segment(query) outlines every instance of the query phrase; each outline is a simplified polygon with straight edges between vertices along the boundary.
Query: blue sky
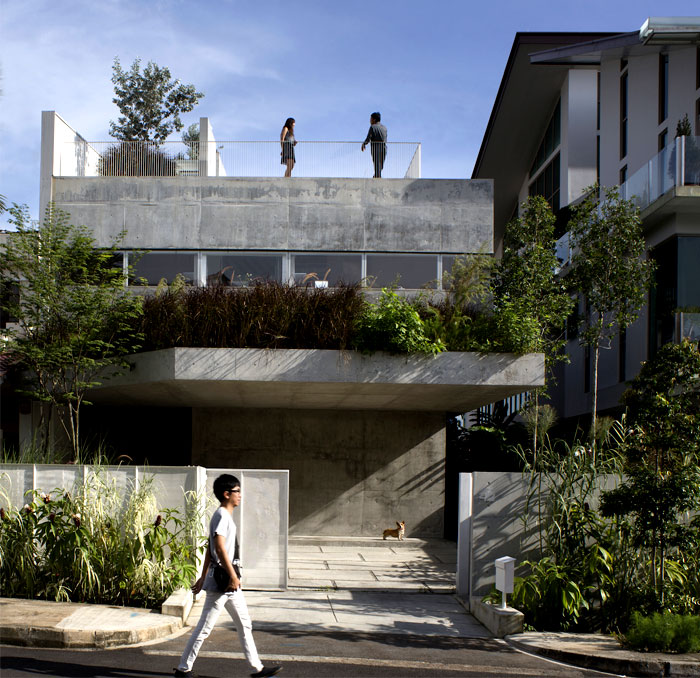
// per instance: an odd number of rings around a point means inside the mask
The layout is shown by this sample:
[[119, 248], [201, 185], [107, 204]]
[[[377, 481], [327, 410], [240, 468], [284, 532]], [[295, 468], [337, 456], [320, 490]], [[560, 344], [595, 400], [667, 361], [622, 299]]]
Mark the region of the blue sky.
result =
[[136, 57], [170, 67], [172, 75], [206, 93], [197, 108], [183, 119], [186, 125], [208, 115], [217, 140], [276, 140], [285, 117], [295, 116], [297, 138], [305, 140], [361, 140], [366, 132], [369, 111], [380, 110], [392, 141], [422, 141], [423, 177], [466, 178], [470, 175], [516, 31], [629, 31], [638, 29], [648, 16], [687, 16], [698, 12], [696, 1], [620, 0], [551, 1], [385, 0], [373, 4], [366, 1], [299, 0], [289, 3], [269, 0], [0, 0], [0, 191], [10, 202], [27, 203], [34, 218], [38, 213], [41, 110], [55, 110], [89, 141], [108, 140], [108, 122], [119, 114], [112, 100], [111, 66], [116, 55], [127, 68]]

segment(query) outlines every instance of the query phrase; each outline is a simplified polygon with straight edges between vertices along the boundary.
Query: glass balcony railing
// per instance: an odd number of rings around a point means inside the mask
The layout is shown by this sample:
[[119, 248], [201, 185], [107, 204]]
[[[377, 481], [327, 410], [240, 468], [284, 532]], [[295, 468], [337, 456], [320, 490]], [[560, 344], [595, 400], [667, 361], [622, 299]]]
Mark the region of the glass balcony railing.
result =
[[[641, 211], [645, 209], [675, 186], [700, 185], [700, 136], [680, 136], [650, 160], [619, 187], [621, 197], [634, 203]], [[556, 243], [556, 255], [563, 264], [570, 262], [572, 253], [570, 235], [567, 231]]]
[[675, 343], [679, 343], [684, 339], [688, 339], [693, 342], [700, 342], [700, 313], [693, 313], [679, 312], [675, 314], [675, 326], [674, 339]]
[[631, 175], [627, 181], [620, 186], [620, 195], [625, 199], [633, 201], [642, 211], [675, 186], [694, 185], [700, 184], [700, 137], [690, 136], [682, 136], [677, 138], [635, 173]]

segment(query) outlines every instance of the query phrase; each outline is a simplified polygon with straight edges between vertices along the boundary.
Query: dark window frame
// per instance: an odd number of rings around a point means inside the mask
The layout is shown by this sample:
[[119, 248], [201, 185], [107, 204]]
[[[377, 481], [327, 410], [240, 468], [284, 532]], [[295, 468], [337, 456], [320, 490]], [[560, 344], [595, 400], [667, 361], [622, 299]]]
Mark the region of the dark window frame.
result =
[[628, 72], [624, 71], [620, 78], [620, 159], [625, 158], [628, 151], [628, 125], [629, 103], [629, 79]]
[[618, 339], [619, 346], [618, 357], [618, 381], [623, 384], [626, 380], [626, 369], [627, 347], [627, 332], [626, 328], [622, 327], [619, 332]]
[[658, 123], [662, 124], [668, 117], [669, 91], [669, 55], [663, 53], [659, 55], [658, 95]]

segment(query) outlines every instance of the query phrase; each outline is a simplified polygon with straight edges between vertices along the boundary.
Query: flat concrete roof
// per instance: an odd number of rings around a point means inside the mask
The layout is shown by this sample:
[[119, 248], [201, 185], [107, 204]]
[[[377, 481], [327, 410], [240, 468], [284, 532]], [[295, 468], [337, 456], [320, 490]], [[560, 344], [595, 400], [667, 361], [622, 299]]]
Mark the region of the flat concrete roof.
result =
[[173, 348], [130, 356], [132, 371], [105, 381], [103, 385], [90, 390], [90, 399], [96, 403], [111, 404], [186, 407], [390, 410], [463, 412], [544, 385], [544, 356], [538, 353], [519, 356], [511, 354], [444, 353], [434, 357], [422, 355], [394, 356], [382, 353], [363, 355], [353, 351], [269, 349]]

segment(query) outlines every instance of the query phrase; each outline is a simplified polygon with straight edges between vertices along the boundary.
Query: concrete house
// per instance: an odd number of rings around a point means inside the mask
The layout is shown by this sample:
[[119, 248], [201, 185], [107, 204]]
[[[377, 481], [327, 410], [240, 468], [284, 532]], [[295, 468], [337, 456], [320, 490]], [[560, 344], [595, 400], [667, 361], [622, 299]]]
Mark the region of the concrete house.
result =
[[[625, 33], [520, 33], [516, 36], [471, 179], [494, 178], [494, 216], [495, 248], [499, 249], [505, 227], [528, 195], [541, 194], [549, 201], [558, 217], [560, 258], [565, 261], [569, 255], [566, 229], [571, 206], [581, 199], [584, 188], [598, 181], [603, 186], [619, 186], [623, 196], [634, 200], [640, 208], [649, 256], [657, 261], [656, 284], [638, 321], [601, 353], [599, 406], [602, 411], [615, 409], [627, 381], [635, 376], [640, 366], [661, 344], [687, 336], [700, 337], [700, 112], [700, 17], [649, 18], [640, 29]], [[570, 418], [590, 413], [591, 357], [571, 335], [567, 348], [572, 362], [561, 369], [553, 401], [561, 417]], [[674, 139], [677, 125], [687, 114], [693, 136]]]
[[[147, 452], [150, 463], [195, 464], [209, 467], [290, 469], [290, 530], [291, 534], [378, 535], [396, 520], [406, 520], [408, 535], [442, 536], [446, 412], [462, 412], [528, 390], [543, 382], [542, 355], [446, 353], [436, 357], [371, 355], [331, 351], [178, 348], [136, 355], [130, 372], [90, 391], [93, 407], [85, 409], [82, 419], [122, 451]], [[136, 264], [136, 274], [147, 287], [181, 273], [189, 284], [245, 286], [250, 279], [265, 278], [296, 284], [317, 284], [312, 272], [333, 286], [339, 281], [356, 282], [371, 277], [379, 288], [398, 279], [401, 289], [440, 288], [442, 275], [459, 255], [493, 250], [493, 182], [489, 179], [423, 179], [420, 174], [420, 145], [390, 144], [383, 179], [371, 179], [372, 159], [355, 144], [297, 145], [295, 176], [283, 178], [278, 143], [262, 142], [253, 148], [241, 142], [216, 142], [208, 118], [201, 118], [198, 149], [161, 147], [168, 155], [167, 171], [141, 173], [127, 162], [117, 171], [104, 171], [119, 142], [88, 143], [55, 112], [45, 111], [42, 122], [41, 205], [52, 203], [69, 213], [73, 223], [91, 226], [98, 244], [108, 244], [116, 233], [127, 231], [121, 246], [126, 263], [135, 251], [147, 253]], [[21, 410], [20, 431], [31, 432], [32, 412]]]

